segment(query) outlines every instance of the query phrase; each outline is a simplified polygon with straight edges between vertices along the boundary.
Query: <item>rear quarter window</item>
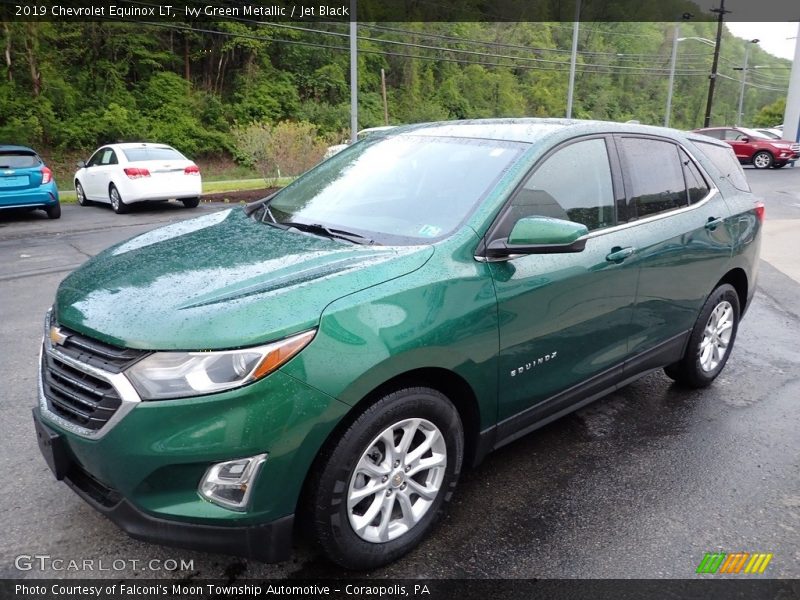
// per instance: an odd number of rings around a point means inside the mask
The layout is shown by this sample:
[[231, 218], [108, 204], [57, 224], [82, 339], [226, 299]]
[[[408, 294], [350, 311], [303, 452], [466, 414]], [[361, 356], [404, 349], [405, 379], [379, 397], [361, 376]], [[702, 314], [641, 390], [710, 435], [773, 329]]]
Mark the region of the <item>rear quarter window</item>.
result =
[[742, 191], [751, 192], [750, 188], [742, 168], [732, 149], [727, 146], [725, 147], [715, 144], [692, 140], [693, 145], [707, 158], [714, 164], [724, 178], [728, 179], [734, 187]]

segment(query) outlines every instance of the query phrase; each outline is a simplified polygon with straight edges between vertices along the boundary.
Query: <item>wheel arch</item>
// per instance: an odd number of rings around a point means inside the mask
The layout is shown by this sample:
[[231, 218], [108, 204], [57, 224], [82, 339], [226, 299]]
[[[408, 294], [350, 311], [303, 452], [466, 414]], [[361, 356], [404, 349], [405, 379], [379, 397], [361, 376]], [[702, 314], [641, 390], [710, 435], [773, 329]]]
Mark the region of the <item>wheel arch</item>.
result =
[[354, 405], [333, 429], [320, 446], [305, 476], [297, 502], [296, 512], [307, 510], [304, 504], [315, 473], [319, 467], [321, 458], [334, 441], [339, 439], [344, 431], [368, 408], [389, 393], [408, 387], [429, 387], [442, 393], [452, 402], [459, 414], [464, 432], [464, 459], [463, 464], [465, 468], [473, 464], [478, 447], [480, 428], [480, 409], [477, 397], [473, 389], [463, 377], [453, 371], [439, 367], [425, 367], [410, 370], [394, 376], [375, 387]]
[[717, 283], [714, 287], [714, 289], [723, 284], [730, 284], [736, 290], [740, 305], [740, 316], [743, 315], [747, 307], [749, 286], [747, 275], [743, 268], [737, 267], [728, 271]]

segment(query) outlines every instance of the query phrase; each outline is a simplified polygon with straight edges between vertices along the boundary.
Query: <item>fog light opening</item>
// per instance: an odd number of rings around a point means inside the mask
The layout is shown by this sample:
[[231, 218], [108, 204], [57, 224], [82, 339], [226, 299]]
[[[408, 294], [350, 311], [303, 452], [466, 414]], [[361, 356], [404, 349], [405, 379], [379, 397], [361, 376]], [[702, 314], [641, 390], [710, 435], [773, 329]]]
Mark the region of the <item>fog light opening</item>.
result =
[[199, 494], [208, 501], [228, 509], [240, 511], [246, 510], [251, 495], [252, 489], [261, 466], [267, 458], [268, 454], [264, 453], [255, 456], [217, 463], [208, 468], [200, 482], [198, 489]]

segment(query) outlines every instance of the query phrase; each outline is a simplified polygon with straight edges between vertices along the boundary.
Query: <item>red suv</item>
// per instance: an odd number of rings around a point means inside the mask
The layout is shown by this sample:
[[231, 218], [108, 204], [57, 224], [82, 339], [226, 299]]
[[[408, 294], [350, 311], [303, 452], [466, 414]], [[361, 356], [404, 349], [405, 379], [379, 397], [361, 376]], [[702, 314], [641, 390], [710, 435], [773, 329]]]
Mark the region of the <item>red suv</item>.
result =
[[770, 167], [781, 168], [789, 162], [800, 158], [800, 144], [785, 139], [770, 139], [754, 130], [741, 127], [718, 127], [712, 128], [695, 129], [694, 131], [726, 142], [731, 145], [740, 163], [745, 164], [752, 164], [757, 169], [765, 169]]

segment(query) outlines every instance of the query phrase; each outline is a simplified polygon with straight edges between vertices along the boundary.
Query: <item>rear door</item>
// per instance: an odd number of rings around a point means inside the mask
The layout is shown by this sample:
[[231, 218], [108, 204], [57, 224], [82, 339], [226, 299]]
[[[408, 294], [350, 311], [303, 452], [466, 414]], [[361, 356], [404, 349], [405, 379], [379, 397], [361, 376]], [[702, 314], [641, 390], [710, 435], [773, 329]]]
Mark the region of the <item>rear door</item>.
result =
[[633, 262], [639, 269], [638, 288], [631, 329], [630, 346], [631, 355], [640, 355], [639, 360], [663, 364], [664, 355], [679, 357], [687, 333], [693, 326], [700, 308], [713, 287], [724, 273], [732, 251], [730, 213], [720, 193], [686, 150], [671, 140], [630, 135], [617, 135], [616, 139], [620, 152], [628, 198], [629, 228], [637, 251]]
[[529, 216], [547, 216], [584, 223], [590, 231], [583, 251], [574, 253], [534, 254], [489, 263], [498, 299], [499, 321], [499, 421], [527, 410], [523, 417], [500, 425], [499, 437], [505, 437], [505, 428], [515, 430], [575, 402], [575, 397], [560, 397], [548, 403], [544, 401], [565, 390], [602, 374], [607, 378], [622, 374], [622, 364], [628, 353], [628, 340], [635, 296], [637, 270], [629, 259], [633, 252], [631, 236], [626, 228], [616, 228], [615, 203], [623, 191], [617, 172], [610, 167], [616, 157], [608, 152], [609, 136], [596, 136], [571, 142], [556, 149], [536, 167], [524, 185], [516, 192], [487, 236], [487, 242], [506, 237], [517, 220]]

